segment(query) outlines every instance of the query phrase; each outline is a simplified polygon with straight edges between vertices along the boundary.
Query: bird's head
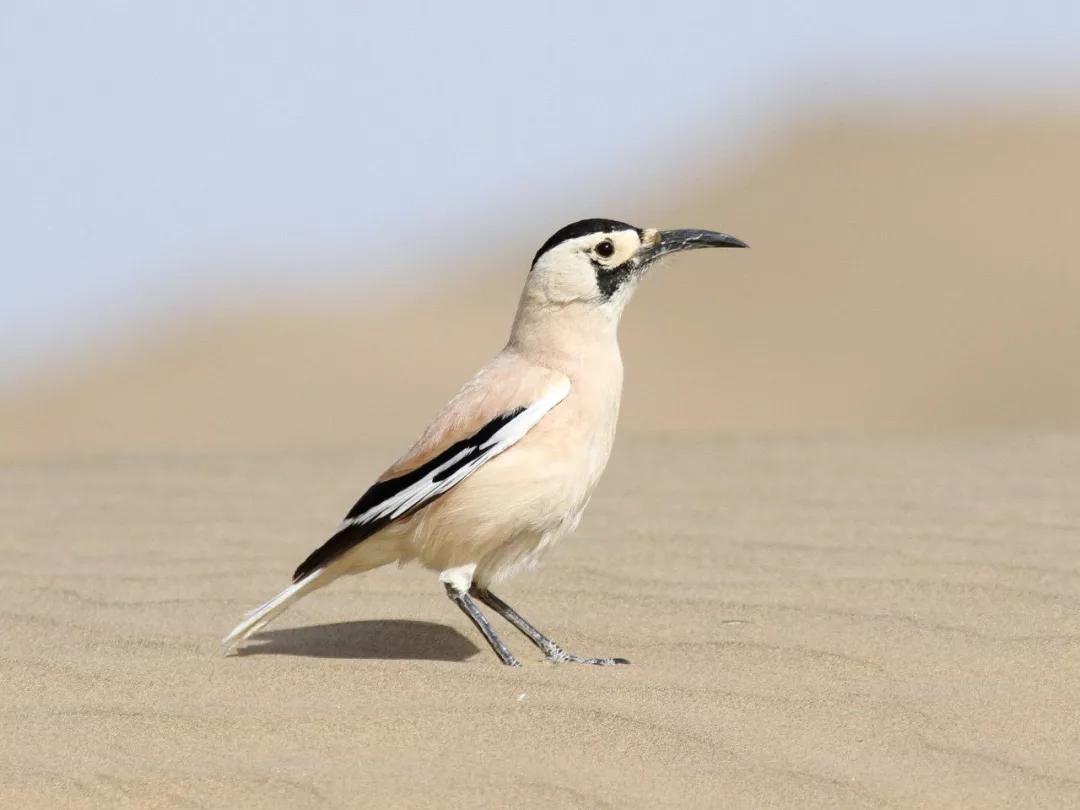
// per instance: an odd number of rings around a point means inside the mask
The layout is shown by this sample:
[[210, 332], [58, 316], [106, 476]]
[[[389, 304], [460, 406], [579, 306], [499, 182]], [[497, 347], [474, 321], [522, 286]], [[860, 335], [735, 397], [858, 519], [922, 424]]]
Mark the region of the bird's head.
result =
[[617, 317], [642, 276], [653, 264], [666, 255], [685, 250], [715, 247], [744, 248], [749, 246], [735, 237], [719, 232], [694, 229], [664, 230], [644, 229], [622, 222], [604, 219], [589, 219], [573, 223], [559, 230], [546, 241], [534, 258], [527, 289], [545, 303], [564, 305], [578, 302], [608, 309]]

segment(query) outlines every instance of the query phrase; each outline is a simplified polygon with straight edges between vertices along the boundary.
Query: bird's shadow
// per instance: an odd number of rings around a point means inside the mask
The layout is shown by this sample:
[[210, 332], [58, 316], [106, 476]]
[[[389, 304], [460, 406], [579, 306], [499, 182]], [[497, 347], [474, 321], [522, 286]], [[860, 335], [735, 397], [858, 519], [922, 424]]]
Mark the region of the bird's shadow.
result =
[[479, 652], [479, 647], [452, 627], [430, 622], [403, 620], [366, 620], [263, 631], [252, 637], [246, 646], [237, 651], [239, 655], [289, 655], [322, 658], [394, 660], [425, 660], [462, 662]]

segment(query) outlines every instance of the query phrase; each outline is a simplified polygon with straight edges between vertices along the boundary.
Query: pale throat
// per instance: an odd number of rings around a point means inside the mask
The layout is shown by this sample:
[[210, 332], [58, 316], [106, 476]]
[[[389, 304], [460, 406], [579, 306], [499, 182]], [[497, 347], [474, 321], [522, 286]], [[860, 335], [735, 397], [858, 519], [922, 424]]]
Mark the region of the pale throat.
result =
[[616, 366], [621, 374], [621, 360], [617, 338], [617, 329], [622, 307], [614, 302], [601, 306], [586, 302], [557, 306], [531, 306], [524, 300], [512, 327], [509, 346], [535, 362], [566, 374], [572, 381], [596, 371], [598, 366]]

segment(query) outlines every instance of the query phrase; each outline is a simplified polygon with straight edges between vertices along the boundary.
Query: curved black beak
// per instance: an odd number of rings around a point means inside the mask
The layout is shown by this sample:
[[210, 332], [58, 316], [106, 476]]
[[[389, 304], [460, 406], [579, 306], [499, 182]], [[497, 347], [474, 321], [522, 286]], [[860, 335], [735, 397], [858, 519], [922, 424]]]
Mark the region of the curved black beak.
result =
[[649, 230], [644, 232], [643, 245], [639, 253], [640, 266], [645, 267], [667, 254], [687, 250], [705, 248], [749, 248], [748, 244], [733, 236], [719, 232], [697, 229], [679, 229], [663, 231]]
[[680, 229], [658, 231], [658, 241], [654, 248], [656, 258], [671, 253], [686, 250], [704, 248], [749, 248], [748, 244], [733, 236], [724, 233], [697, 229]]

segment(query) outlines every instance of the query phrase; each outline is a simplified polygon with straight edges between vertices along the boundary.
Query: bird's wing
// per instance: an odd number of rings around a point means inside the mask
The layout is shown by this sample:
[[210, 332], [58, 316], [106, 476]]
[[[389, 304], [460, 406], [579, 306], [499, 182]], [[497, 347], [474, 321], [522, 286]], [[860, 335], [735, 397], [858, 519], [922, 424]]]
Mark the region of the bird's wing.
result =
[[473, 378], [449, 404], [412, 448], [377, 480], [354, 505], [334, 535], [295, 569], [293, 580], [297, 581], [325, 565], [393, 521], [408, 516], [448, 491], [490, 460], [515, 444], [570, 392], [570, 383], [567, 377], [552, 370], [522, 365], [520, 358], [498, 359]]

